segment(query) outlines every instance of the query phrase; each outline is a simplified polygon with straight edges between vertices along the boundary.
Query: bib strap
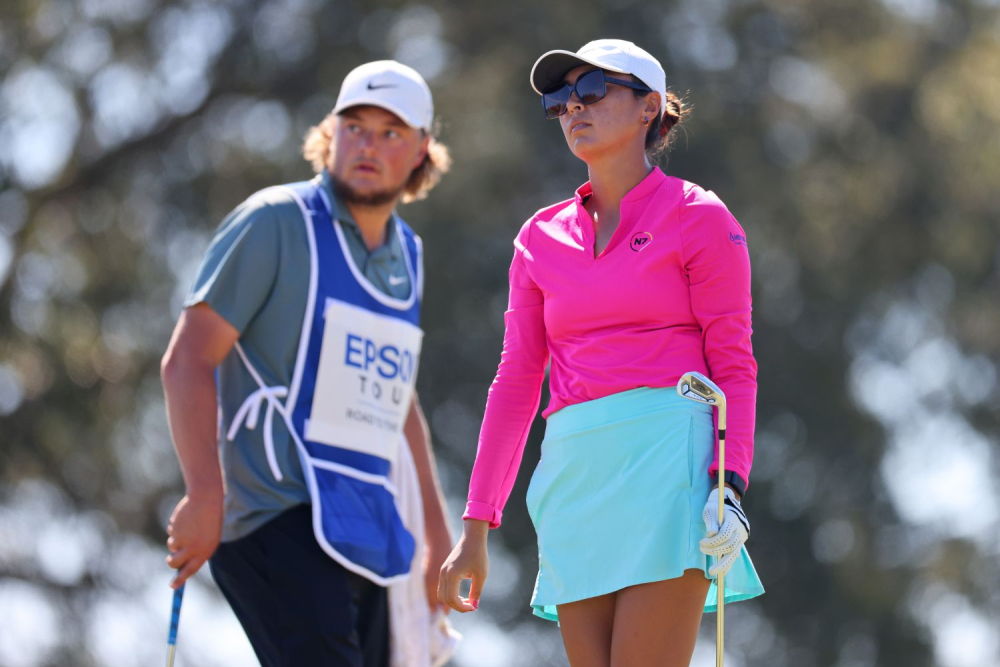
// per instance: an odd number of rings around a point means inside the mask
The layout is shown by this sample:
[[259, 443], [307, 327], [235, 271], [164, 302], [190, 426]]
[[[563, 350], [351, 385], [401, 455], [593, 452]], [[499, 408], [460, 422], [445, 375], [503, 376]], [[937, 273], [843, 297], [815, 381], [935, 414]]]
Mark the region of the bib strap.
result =
[[254, 430], [258, 422], [261, 405], [266, 402], [263, 437], [266, 457], [272, 474], [277, 481], [283, 481], [283, 475], [277, 462], [273, 437], [273, 417], [276, 410], [289, 426], [290, 420], [285, 407], [279, 399], [287, 397], [289, 392], [287, 387], [266, 385], [247, 357], [238, 341], [234, 346], [249, 373], [260, 387], [247, 397], [235, 415], [227, 433], [227, 439], [232, 442], [243, 425], [249, 430]]
[[283, 481], [283, 476], [277, 462], [273, 438], [273, 417], [275, 410], [282, 411], [283, 407], [279, 399], [287, 397], [289, 388], [278, 386], [263, 386], [249, 395], [239, 409], [233, 419], [227, 434], [227, 440], [233, 441], [242, 425], [249, 430], [254, 430], [257, 426], [261, 405], [266, 402], [267, 406], [265, 411], [263, 436], [266, 457], [272, 473], [277, 481]]

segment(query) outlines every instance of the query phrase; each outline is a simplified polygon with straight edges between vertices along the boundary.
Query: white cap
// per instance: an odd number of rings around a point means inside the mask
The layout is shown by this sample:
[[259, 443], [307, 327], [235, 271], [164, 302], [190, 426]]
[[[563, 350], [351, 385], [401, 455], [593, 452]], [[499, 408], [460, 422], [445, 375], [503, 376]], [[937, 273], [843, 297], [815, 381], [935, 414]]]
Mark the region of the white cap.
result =
[[589, 42], [575, 53], [563, 50], [555, 50], [545, 53], [535, 62], [530, 75], [531, 86], [539, 94], [560, 83], [565, 75], [574, 68], [586, 64], [614, 72], [631, 74], [661, 96], [661, 115], [666, 107], [666, 80], [664, 70], [658, 61], [650, 54], [630, 41], [614, 39], [602, 39]]
[[423, 78], [414, 69], [392, 60], [383, 60], [366, 63], [352, 70], [344, 80], [333, 113], [339, 113], [349, 107], [364, 105], [377, 106], [393, 113], [411, 127], [431, 131], [433, 116], [433, 103], [430, 90]]

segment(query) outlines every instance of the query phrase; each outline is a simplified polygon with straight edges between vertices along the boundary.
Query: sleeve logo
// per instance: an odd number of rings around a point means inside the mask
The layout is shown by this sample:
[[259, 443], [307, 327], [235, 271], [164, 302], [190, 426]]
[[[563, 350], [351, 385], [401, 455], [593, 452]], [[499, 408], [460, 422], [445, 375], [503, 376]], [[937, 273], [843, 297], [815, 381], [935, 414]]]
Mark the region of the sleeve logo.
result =
[[747, 241], [745, 236], [731, 232], [729, 232], [729, 240], [737, 245], [747, 246]]

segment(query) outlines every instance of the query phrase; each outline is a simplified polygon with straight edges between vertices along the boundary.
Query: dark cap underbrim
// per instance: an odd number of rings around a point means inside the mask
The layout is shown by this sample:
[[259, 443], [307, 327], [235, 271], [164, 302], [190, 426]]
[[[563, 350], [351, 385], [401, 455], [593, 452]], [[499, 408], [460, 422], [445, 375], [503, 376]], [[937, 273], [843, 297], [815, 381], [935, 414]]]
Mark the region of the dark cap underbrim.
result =
[[582, 65], [591, 65], [599, 68], [622, 73], [627, 73], [621, 69], [583, 58], [573, 52], [558, 50], [544, 53], [535, 63], [530, 74], [530, 81], [533, 88], [540, 96], [545, 91], [561, 83], [566, 74], [573, 69]]

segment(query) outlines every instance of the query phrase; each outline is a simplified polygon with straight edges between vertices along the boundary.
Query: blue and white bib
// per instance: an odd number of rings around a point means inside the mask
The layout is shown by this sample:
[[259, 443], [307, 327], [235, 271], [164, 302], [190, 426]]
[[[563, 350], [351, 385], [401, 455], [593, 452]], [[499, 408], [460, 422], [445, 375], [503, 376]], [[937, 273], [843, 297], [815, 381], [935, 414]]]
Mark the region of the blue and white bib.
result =
[[244, 404], [230, 426], [229, 439], [242, 424], [254, 428], [262, 403], [266, 402], [263, 439], [274, 478], [282, 480], [273, 451], [271, 427], [275, 411], [285, 420], [299, 453], [312, 502], [314, 532], [321, 547], [341, 565], [383, 586], [408, 575], [415, 550], [414, 538], [403, 525], [396, 502], [396, 490], [388, 476], [403, 443], [402, 430], [411, 405], [423, 336], [418, 324], [423, 281], [421, 240], [397, 217], [395, 228], [403, 247], [412, 291], [407, 299], [392, 298], [371, 285], [354, 264], [341, 227], [331, 218], [332, 207], [318, 180], [283, 186], [301, 207], [309, 244], [311, 268], [308, 298], [294, 373], [290, 387], [267, 387], [237, 343], [237, 351], [260, 387]]

